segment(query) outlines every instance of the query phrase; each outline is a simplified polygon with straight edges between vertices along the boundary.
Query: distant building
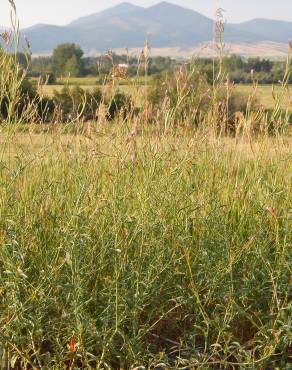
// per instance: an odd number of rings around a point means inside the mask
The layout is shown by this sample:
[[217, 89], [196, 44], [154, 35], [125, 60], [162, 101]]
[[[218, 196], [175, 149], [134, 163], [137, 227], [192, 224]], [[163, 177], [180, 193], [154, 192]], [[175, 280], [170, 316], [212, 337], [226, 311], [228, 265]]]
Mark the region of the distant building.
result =
[[128, 70], [129, 66], [128, 64], [118, 64], [118, 68], [121, 70]]
[[119, 77], [124, 77], [126, 76], [128, 72], [129, 66], [128, 64], [119, 64], [115, 66], [114, 66], [112, 70], [112, 78]]

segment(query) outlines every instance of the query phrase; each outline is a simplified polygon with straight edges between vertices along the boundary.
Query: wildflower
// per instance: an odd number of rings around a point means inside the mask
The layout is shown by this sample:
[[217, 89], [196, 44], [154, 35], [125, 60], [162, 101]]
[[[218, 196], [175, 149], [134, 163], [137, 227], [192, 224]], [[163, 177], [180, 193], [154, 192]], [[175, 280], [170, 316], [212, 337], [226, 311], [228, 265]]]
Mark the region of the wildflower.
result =
[[268, 205], [267, 210], [270, 214], [275, 214], [275, 210], [274, 207], [269, 206]]
[[277, 218], [276, 211], [274, 207], [270, 206], [269, 205], [266, 209], [270, 215], [274, 217], [275, 218]]
[[75, 342], [75, 341], [74, 337], [71, 337], [69, 344], [69, 349], [71, 353], [75, 352], [76, 347]]
[[136, 130], [132, 130], [129, 135], [130, 138], [133, 138], [137, 136], [137, 131]]

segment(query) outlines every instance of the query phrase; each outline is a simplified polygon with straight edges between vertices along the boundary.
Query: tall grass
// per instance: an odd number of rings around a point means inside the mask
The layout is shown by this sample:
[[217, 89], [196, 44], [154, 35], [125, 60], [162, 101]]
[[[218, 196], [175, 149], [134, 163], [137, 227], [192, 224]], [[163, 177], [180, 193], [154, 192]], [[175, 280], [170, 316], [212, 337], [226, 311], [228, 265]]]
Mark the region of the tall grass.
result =
[[[37, 368], [60, 368], [65, 361], [73, 367], [83, 364], [87, 368], [126, 368], [138, 366], [155, 367], [196, 366], [202, 369], [220, 364], [224, 368], [232, 368], [232, 364], [239, 364], [238, 368], [266, 368], [274, 363], [285, 369], [291, 332], [289, 317], [291, 313], [290, 293], [291, 253], [291, 143], [286, 148], [270, 141], [254, 144], [253, 151], [247, 144], [235, 145], [233, 141], [214, 143], [188, 137], [138, 138], [136, 145], [138, 156], [133, 163], [123, 133], [113, 140], [108, 135], [93, 144], [66, 141], [64, 137], [42, 156], [34, 157], [38, 148], [28, 142], [13, 143], [13, 148], [18, 155], [13, 166], [6, 167], [3, 160], [1, 175], [1, 342], [7, 346], [12, 357]], [[73, 352], [68, 347], [71, 337], [77, 343]], [[22, 159], [19, 154], [20, 150], [26, 154]]]
[[[225, 128], [229, 107], [218, 110], [218, 93], [227, 80], [220, 77], [208, 93], [212, 93], [213, 103], [196, 128], [188, 124], [181, 105], [190, 92], [184, 83], [190, 77], [183, 68], [177, 75], [177, 86], [182, 88], [176, 106], [168, 106], [167, 101], [153, 119], [149, 105], [140, 114], [117, 118], [115, 124], [103, 121], [66, 125], [52, 125], [55, 129], [40, 133], [29, 122], [31, 109], [16, 122], [11, 120], [2, 125], [0, 163], [0, 345], [2, 369], [169, 369], [288, 369], [291, 352], [291, 209], [292, 199], [291, 176], [292, 171], [291, 138], [277, 130], [278, 135], [270, 137], [267, 129], [255, 134], [253, 124], [264, 118], [260, 113], [248, 111], [240, 117], [236, 138], [227, 136]], [[9, 70], [14, 82], [0, 85], [1, 93], [15, 87], [22, 77], [15, 70], [10, 58], [0, 60]], [[0, 70], [1, 82], [8, 75]], [[280, 127], [287, 127], [286, 117]], [[20, 133], [23, 127], [28, 128], [27, 133]]]

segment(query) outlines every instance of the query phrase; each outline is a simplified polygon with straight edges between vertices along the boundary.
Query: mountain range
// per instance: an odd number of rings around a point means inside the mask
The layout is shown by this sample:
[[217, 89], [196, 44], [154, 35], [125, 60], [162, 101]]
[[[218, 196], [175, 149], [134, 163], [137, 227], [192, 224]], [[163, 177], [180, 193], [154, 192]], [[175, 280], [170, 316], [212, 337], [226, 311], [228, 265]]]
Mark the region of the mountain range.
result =
[[[68, 42], [79, 44], [87, 54], [100, 53], [110, 49], [135, 48], [141, 48], [144, 44], [147, 37], [152, 48], [159, 49], [167, 49], [178, 48], [182, 50], [187, 50], [209, 42], [213, 39], [214, 21], [198, 12], [176, 5], [165, 2], [146, 8], [140, 7], [126, 2], [101, 12], [80, 18], [65, 26], [60, 26], [41, 24], [22, 30], [22, 34], [26, 35], [30, 41], [33, 54], [49, 54], [58, 44]], [[287, 45], [289, 40], [292, 36], [292, 22], [263, 19], [255, 19], [250, 21], [238, 24], [226, 24], [224, 38], [226, 43], [237, 44], [259, 44], [268, 43], [276, 48], [280, 45]]]

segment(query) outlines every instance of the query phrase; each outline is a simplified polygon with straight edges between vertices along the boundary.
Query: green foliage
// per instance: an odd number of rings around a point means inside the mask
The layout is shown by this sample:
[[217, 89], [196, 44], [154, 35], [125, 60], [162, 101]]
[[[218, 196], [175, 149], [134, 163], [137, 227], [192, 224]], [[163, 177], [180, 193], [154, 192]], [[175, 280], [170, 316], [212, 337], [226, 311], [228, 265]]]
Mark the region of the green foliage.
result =
[[10, 116], [9, 107], [10, 103], [9, 96], [4, 96], [0, 101], [0, 121], [6, 121], [12, 118], [14, 123], [21, 122], [26, 123], [35, 122], [42, 123], [49, 122], [52, 118], [54, 111], [55, 106], [54, 105], [52, 99], [45, 97], [41, 97], [38, 93], [35, 86], [29, 81], [30, 80], [26, 78], [21, 81], [18, 87], [18, 94], [17, 99], [14, 103], [14, 108], [12, 117]]
[[[278, 81], [282, 80], [285, 73], [286, 65], [285, 63], [276, 61], [274, 62], [266, 59], [256, 58], [250, 58], [246, 60], [237, 55], [231, 55], [231, 56], [223, 58], [222, 62], [225, 71], [228, 72], [231, 80], [236, 83], [251, 84], [255, 78], [259, 84], [269, 84], [278, 83]], [[213, 60], [205, 58], [197, 61], [197, 63], [200, 69], [201, 73], [205, 74], [209, 83], [213, 83]], [[215, 59], [215, 68], [218, 63]], [[292, 82], [292, 77], [290, 77], [290, 82]], [[252, 70], [253, 74], [250, 74]]]
[[226, 71], [230, 72], [239, 70], [243, 70], [241, 69], [245, 68], [245, 63], [243, 59], [240, 56], [236, 55], [231, 55], [231, 56], [223, 58], [223, 64]]
[[50, 55], [45, 57], [41, 56], [42, 57], [35, 57], [31, 60], [29, 73], [32, 77], [36, 77], [43, 76], [48, 74], [53, 73], [53, 59]]
[[17, 63], [22, 67], [20, 68], [27, 70], [30, 65], [31, 60], [31, 56], [26, 54], [22, 52], [18, 52], [17, 54], [16, 52], [16, 57]]
[[[289, 150], [279, 142], [265, 141], [250, 146], [242, 143], [237, 147], [229, 141], [213, 143], [186, 133], [155, 138], [147, 133], [137, 138], [141, 144], [137, 154], [137, 162], [130, 161], [125, 143], [129, 137], [115, 130], [90, 143], [79, 138], [55, 136], [55, 144], [48, 145], [51, 136], [37, 136], [25, 147], [20, 134], [10, 146], [12, 157], [2, 156], [3, 167], [0, 173], [1, 246], [0, 251], [0, 295], [1, 343], [19, 363], [18, 368], [33, 368], [62, 369], [67, 363], [73, 368], [98, 368], [116, 369], [143, 366], [147, 368], [206, 368], [224, 367], [228, 369], [244, 364], [242, 369], [287, 367], [291, 335], [291, 306], [289, 299], [291, 264], [291, 222], [289, 210], [292, 201]], [[75, 346], [71, 352], [69, 345], [73, 338]]]
[[96, 119], [96, 112], [102, 99], [102, 94], [100, 90], [96, 89], [93, 93], [87, 92], [81, 88], [77, 86], [71, 88], [66, 86], [60, 91], [55, 91], [54, 93], [53, 100], [57, 108], [61, 113], [59, 119], [61, 122], [65, 120], [69, 122], [73, 120], [80, 119]]
[[50, 72], [51, 73], [46, 73], [41, 75], [40, 78], [41, 80], [39, 81], [43, 84], [51, 85], [55, 85], [57, 81], [56, 75], [54, 73]]
[[158, 108], [164, 103], [181, 113], [188, 114], [195, 106], [199, 104], [202, 110], [206, 107], [207, 99], [200, 100], [204, 94], [208, 94], [209, 87], [207, 81], [204, 76], [196, 71], [191, 71], [181, 68], [172, 73], [168, 73], [162, 76], [157, 77], [151, 87], [148, 95], [150, 103]]
[[203, 124], [206, 117], [214, 109], [216, 113], [216, 119], [220, 127], [225, 120], [226, 123], [226, 129], [229, 133], [234, 132], [235, 120], [235, 114], [240, 111], [245, 115], [250, 111], [256, 111], [260, 109], [260, 105], [258, 100], [255, 96], [251, 98], [248, 94], [241, 93], [234, 90], [232, 86], [223, 85], [218, 87], [214, 93], [212, 87], [209, 83], [209, 78], [206, 73], [202, 73], [201, 65], [189, 71], [183, 68], [181, 68], [174, 73], [170, 73], [163, 77], [155, 79], [148, 96], [150, 103], [159, 111], [163, 108], [170, 111], [173, 117], [173, 121], [178, 123], [186, 121], [190, 125], [198, 126]]
[[[58, 75], [87, 76], [99, 76], [103, 81], [105, 76], [109, 75], [114, 65], [125, 64], [129, 66], [127, 74], [130, 77], [136, 77], [139, 69], [139, 75], [143, 76], [145, 72], [144, 68], [139, 67], [139, 62], [138, 58], [113, 53], [111, 59], [107, 56], [91, 57], [86, 57], [81, 59], [81, 67], [79, 56], [74, 53], [69, 53], [66, 59], [60, 63], [60, 70]], [[238, 83], [249, 84], [253, 82], [251, 71], [254, 72], [254, 78], [261, 84], [272, 84], [282, 80], [286, 68], [284, 62], [267, 60], [268, 59], [254, 58], [244, 59], [236, 55], [232, 55], [227, 57], [223, 57], [223, 64], [224, 70], [228, 72], [232, 81]], [[154, 57], [149, 59], [148, 76], [158, 76], [167, 73], [172, 73], [179, 63], [177, 60], [167, 57]], [[33, 76], [37, 76], [51, 72], [56, 69], [53, 61], [53, 57], [38, 57], [32, 59], [30, 63], [31, 67], [29, 73]], [[213, 60], [208, 58], [199, 58], [196, 62], [199, 67], [200, 73], [204, 75], [211, 85], [213, 81]], [[215, 68], [219, 61], [215, 60]], [[292, 76], [289, 81], [292, 82]]]
[[110, 100], [109, 104], [108, 105], [108, 113], [107, 115], [108, 119], [113, 120], [118, 113], [119, 115], [119, 113], [125, 118], [130, 111], [131, 109], [131, 97], [126, 94], [122, 92], [118, 91], [117, 91]]
[[0, 49], [0, 67], [1, 65], [0, 73], [0, 123], [4, 122], [7, 123], [15, 123], [24, 119], [31, 119], [32, 110], [32, 103], [37, 94], [35, 89], [26, 77], [27, 71], [23, 69], [21, 62], [23, 55], [19, 53], [12, 55], [8, 52], [9, 48], [7, 45], [7, 50]]
[[92, 91], [87, 91], [77, 86], [72, 87], [64, 86], [61, 91], [55, 91], [54, 94], [53, 99], [56, 109], [61, 113], [58, 118], [60, 122], [67, 122], [74, 121], [78, 119], [87, 121], [90, 120], [94, 120], [98, 118], [99, 108], [102, 103], [106, 112], [107, 110], [106, 119], [113, 120], [119, 113], [125, 118], [130, 111], [131, 107], [131, 100], [129, 96], [119, 91], [115, 92], [110, 99], [106, 99], [103, 95], [100, 89], [97, 88]]
[[70, 76], [76, 77], [80, 75], [80, 62], [78, 62], [76, 55], [73, 55], [71, 58], [66, 61], [65, 67], [64, 69], [65, 75]]
[[66, 75], [70, 74], [72, 76], [78, 76], [82, 74], [83, 66], [82, 55], [83, 57], [83, 52], [79, 46], [75, 44], [62, 44], [55, 48], [54, 50], [52, 59], [53, 63], [53, 69], [57, 76]]
[[248, 59], [246, 64], [245, 65], [245, 69], [248, 73], [249, 72], [252, 70], [254, 70], [256, 72], [271, 72], [273, 65], [273, 64], [270, 60], [262, 59], [258, 57], [256, 58], [250, 58]]
[[[132, 99], [114, 86], [110, 93], [97, 89], [91, 92], [78, 87], [66, 86], [51, 99], [42, 96], [30, 82], [16, 58], [0, 49], [0, 121], [15, 124], [1, 127], [0, 174], [0, 367], [12, 369], [116, 369], [147, 368], [256, 369], [288, 368], [291, 337], [291, 202], [291, 141], [280, 136], [282, 117], [280, 101], [275, 92], [275, 108], [269, 115], [276, 138], [270, 139], [266, 130], [253, 142], [253, 126], [264, 117], [254, 98], [235, 93], [233, 83], [224, 73], [215, 80], [208, 60], [188, 65], [171, 66], [171, 60], [159, 60], [155, 68], [168, 70], [163, 80], [158, 78], [144, 94], [140, 115], [134, 116]], [[83, 52], [74, 44], [56, 48], [54, 59], [55, 67], [65, 68], [67, 73], [76, 73]], [[233, 57], [226, 61], [234, 73], [247, 63]], [[239, 131], [235, 117], [239, 111], [239, 127], [247, 134], [232, 139], [229, 134]], [[257, 60], [250, 60], [259, 73], [266, 73], [267, 63], [260, 67]], [[49, 132], [36, 135], [35, 123], [46, 122], [54, 125], [38, 125], [37, 129]], [[29, 135], [20, 134], [24, 123], [29, 123]], [[283, 84], [284, 93], [288, 91], [288, 72]], [[77, 135], [62, 135], [64, 127]], [[121, 125], [105, 125], [106, 118]], [[41, 73], [50, 73], [50, 62]], [[114, 64], [117, 58], [114, 54], [108, 66]], [[282, 120], [291, 118], [288, 110]], [[155, 125], [146, 125], [152, 117]]]

